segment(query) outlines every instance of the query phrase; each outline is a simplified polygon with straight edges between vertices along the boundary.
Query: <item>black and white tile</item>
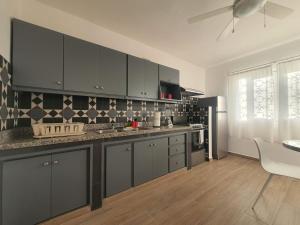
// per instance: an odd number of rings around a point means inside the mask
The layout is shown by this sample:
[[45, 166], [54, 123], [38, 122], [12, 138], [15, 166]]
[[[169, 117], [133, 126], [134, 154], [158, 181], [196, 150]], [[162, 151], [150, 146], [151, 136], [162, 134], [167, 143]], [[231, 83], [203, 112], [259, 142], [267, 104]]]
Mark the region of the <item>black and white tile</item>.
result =
[[0, 55], [0, 130], [3, 130], [13, 128], [17, 126], [18, 122], [18, 114], [19, 116], [18, 107], [18, 94], [12, 90], [11, 79], [11, 66], [9, 62], [4, 58]]
[[199, 119], [199, 115], [201, 114], [201, 120], [205, 120], [207, 116], [203, 116], [203, 112], [199, 114], [196, 113], [196, 99], [184, 99], [182, 104], [170, 104], [159, 102], [153, 102], [133, 100], [107, 98], [80, 96], [74, 96], [55, 94], [42, 93], [18, 92], [12, 91], [11, 78], [11, 65], [0, 54], [0, 130], [10, 129], [16, 127], [24, 127], [31, 126], [31, 124], [43, 122], [45, 123], [78, 122], [82, 122], [91, 124], [100, 123], [124, 123], [136, 119], [139, 121], [148, 121], [152, 119], [155, 111], [162, 111], [162, 121], [166, 116], [187, 117], [192, 123]]

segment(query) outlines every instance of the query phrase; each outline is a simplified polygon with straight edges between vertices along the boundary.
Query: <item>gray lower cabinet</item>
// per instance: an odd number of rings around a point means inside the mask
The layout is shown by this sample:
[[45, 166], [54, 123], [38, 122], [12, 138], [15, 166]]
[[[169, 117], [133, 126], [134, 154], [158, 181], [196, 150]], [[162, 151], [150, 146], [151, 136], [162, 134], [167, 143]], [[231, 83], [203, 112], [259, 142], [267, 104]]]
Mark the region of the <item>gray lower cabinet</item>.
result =
[[128, 55], [128, 96], [131, 97], [148, 98], [153, 99], [157, 99], [158, 97], [158, 65], [152, 62], [136, 57]]
[[58, 33], [38, 26], [15, 19], [12, 22], [12, 55], [13, 77], [13, 86], [19, 90], [23, 88], [31, 88], [59, 90], [63, 90], [63, 34]]
[[134, 185], [138, 185], [168, 173], [168, 138], [161, 138], [147, 141], [139, 142], [134, 143]]
[[71, 152], [61, 153], [3, 162], [2, 177], [2, 225], [32, 225], [76, 208], [86, 205], [88, 202], [88, 175], [87, 150], [77, 150]]
[[152, 142], [150, 141], [142, 141], [144, 142], [140, 142], [134, 143], [134, 186], [144, 183], [153, 179], [153, 153], [151, 148]]
[[160, 65], [159, 66], [159, 73], [160, 81], [163, 81], [168, 83], [179, 84], [179, 70], [174, 69], [166, 66]]
[[56, 216], [58, 215], [80, 207], [86, 205], [88, 201], [88, 177], [87, 154], [87, 150], [81, 150], [77, 151], [55, 154], [52, 155], [52, 183], [51, 187], [52, 195], [52, 200], [51, 204], [52, 208], [52, 216]]
[[2, 225], [32, 225], [44, 220], [50, 218], [50, 211], [51, 173], [51, 155], [31, 158], [5, 162], [3, 165], [3, 176], [2, 180], [3, 184], [2, 189]]
[[155, 140], [155, 143], [153, 149], [153, 174], [154, 178], [156, 178], [164, 175], [168, 173], [168, 139], [166, 138], [161, 138], [163, 139], [159, 139]]
[[106, 184], [105, 191], [107, 197], [125, 190], [131, 187], [132, 183], [132, 155], [131, 144], [120, 144], [118, 145], [108, 146], [105, 148], [106, 168], [105, 176], [106, 180], [105, 184]]

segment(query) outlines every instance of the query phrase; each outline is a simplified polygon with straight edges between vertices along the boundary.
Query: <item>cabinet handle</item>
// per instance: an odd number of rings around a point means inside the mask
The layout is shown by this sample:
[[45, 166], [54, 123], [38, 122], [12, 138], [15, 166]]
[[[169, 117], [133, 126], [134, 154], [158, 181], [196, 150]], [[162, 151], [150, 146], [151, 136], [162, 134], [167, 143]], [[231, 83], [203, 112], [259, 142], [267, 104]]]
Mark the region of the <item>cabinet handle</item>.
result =
[[95, 89], [99, 89], [100, 88], [98, 84], [97, 86], [96, 84]]
[[100, 89], [103, 90], [104, 90], [104, 86], [101, 86]]
[[55, 165], [59, 164], [59, 161], [58, 160], [54, 160], [53, 163], [53, 165]]
[[51, 164], [47, 161], [45, 162], [43, 162], [42, 165], [44, 167], [46, 167], [50, 165]]
[[144, 95], [147, 95], [147, 92], [144, 92]]
[[149, 147], [152, 147], [152, 144], [149, 144]]
[[143, 92], [140, 93], [143, 95]]
[[62, 82], [60, 81], [56, 81], [57, 86], [58, 85], [62, 85]]

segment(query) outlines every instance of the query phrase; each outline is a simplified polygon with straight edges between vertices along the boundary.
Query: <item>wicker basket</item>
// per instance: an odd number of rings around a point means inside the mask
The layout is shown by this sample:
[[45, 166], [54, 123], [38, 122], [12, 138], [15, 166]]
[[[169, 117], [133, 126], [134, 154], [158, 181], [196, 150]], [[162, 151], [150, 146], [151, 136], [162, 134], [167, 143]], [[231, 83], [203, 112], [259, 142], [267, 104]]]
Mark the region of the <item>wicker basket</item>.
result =
[[33, 130], [34, 138], [44, 138], [55, 137], [68, 136], [81, 135], [86, 133], [83, 130], [84, 127], [84, 123], [39, 123], [37, 124], [33, 124], [32, 126]]

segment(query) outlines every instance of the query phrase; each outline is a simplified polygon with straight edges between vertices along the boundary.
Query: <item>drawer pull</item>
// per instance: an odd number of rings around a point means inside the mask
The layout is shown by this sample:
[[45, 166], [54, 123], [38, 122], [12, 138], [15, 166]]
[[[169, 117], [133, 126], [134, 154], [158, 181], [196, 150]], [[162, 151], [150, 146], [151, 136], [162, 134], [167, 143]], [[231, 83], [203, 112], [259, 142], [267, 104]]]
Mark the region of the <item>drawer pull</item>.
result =
[[47, 161], [45, 162], [43, 162], [42, 165], [44, 167], [46, 167], [50, 165], [51, 164]]
[[58, 160], [54, 160], [53, 163], [53, 165], [55, 165], [59, 164], [59, 161]]

